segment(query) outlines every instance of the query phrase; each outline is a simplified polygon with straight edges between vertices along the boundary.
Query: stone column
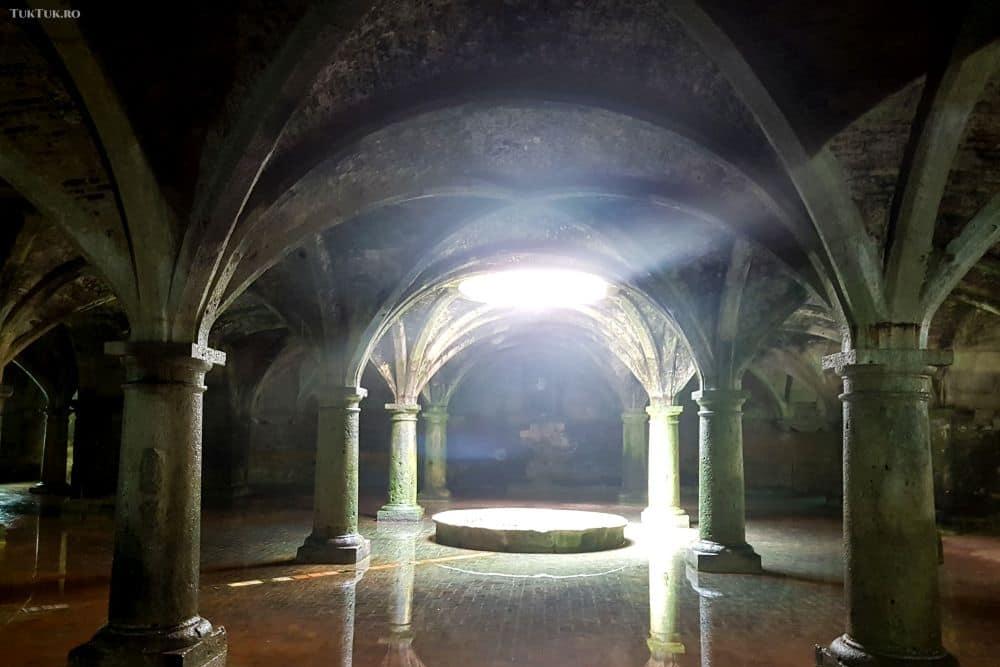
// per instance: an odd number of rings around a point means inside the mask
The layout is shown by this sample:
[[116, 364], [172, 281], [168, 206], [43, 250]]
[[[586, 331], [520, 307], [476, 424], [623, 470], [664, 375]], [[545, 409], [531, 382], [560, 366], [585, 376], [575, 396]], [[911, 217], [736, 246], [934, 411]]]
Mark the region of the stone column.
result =
[[938, 577], [938, 535], [935, 521], [928, 407], [931, 391], [932, 365], [944, 365], [950, 360], [947, 353], [918, 350], [853, 350], [825, 358], [824, 366], [835, 369], [843, 377], [844, 461], [844, 523], [846, 632], [826, 648], [817, 648], [817, 666], [830, 667], [861, 665], [957, 665], [942, 645]]
[[370, 542], [358, 533], [358, 486], [360, 402], [368, 393], [360, 387], [343, 387], [323, 390], [319, 394], [314, 500], [314, 519], [312, 532], [298, 550], [297, 560], [301, 562], [348, 564], [360, 563], [370, 556]]
[[698, 571], [721, 573], [757, 573], [761, 571], [760, 557], [745, 540], [745, 501], [742, 441], [742, 406], [747, 397], [744, 392], [735, 390], [706, 389], [692, 395], [699, 405], [699, 540], [691, 547], [690, 562]]
[[447, 427], [448, 415], [446, 406], [438, 405], [432, 405], [422, 414], [425, 422], [425, 454], [423, 472], [423, 488], [420, 495], [420, 499], [433, 500], [444, 500], [450, 498], [451, 494], [447, 486]]
[[251, 412], [248, 410], [244, 412], [238, 412], [234, 415], [233, 426], [233, 435], [229, 444], [229, 467], [231, 471], [229, 481], [229, 494], [231, 499], [243, 498], [251, 494], [249, 479], [250, 454], [253, 423]]
[[126, 371], [125, 396], [108, 622], [90, 641], [70, 652], [70, 667], [114, 667], [125, 665], [192, 667], [224, 665], [227, 650], [225, 630], [198, 616], [200, 527], [202, 398], [205, 374], [213, 364], [223, 364], [225, 355], [198, 345], [166, 343], [110, 343], [107, 352], [124, 357]]
[[48, 419], [48, 411], [45, 406], [25, 410], [22, 415], [23, 425], [22, 435], [23, 439], [21, 455], [20, 459], [26, 473], [30, 473], [34, 479], [39, 479], [41, 474], [46, 438]]
[[123, 407], [120, 400], [103, 398], [88, 390], [81, 389], [75, 402], [74, 455], [72, 474], [72, 492], [75, 497], [90, 498], [108, 498], [112, 505], [118, 477], [118, 453], [121, 447], [121, 433], [115, 428], [121, 424], [119, 416]]
[[388, 502], [377, 512], [377, 520], [382, 521], [418, 521], [423, 517], [424, 511], [417, 503], [417, 451], [416, 424], [419, 404], [386, 404], [385, 408], [390, 412], [392, 421], [389, 477]]
[[688, 528], [691, 520], [680, 505], [679, 460], [679, 417], [683, 410], [682, 406], [668, 404], [660, 399], [652, 402], [645, 410], [649, 416], [648, 459], [648, 506], [642, 513], [642, 523], [655, 526]]
[[205, 450], [203, 485], [203, 502], [210, 503], [215, 506], [231, 507], [250, 493], [248, 474], [252, 419], [249, 405], [233, 395], [233, 388], [228, 382], [217, 386], [211, 386], [206, 395], [204, 409], [212, 418], [208, 419], [204, 429], [203, 438], [207, 444]]
[[930, 439], [934, 480], [936, 510], [943, 516], [947, 516], [955, 506], [956, 499], [955, 495], [956, 487], [954, 476], [954, 454], [952, 436], [952, 420], [954, 413], [954, 409], [949, 407], [940, 407], [929, 411], [930, 425]]
[[45, 435], [45, 441], [42, 464], [41, 483], [30, 490], [34, 493], [58, 495], [69, 495], [70, 488], [66, 481], [68, 460], [69, 420], [72, 410], [66, 405], [65, 407], [55, 407], [48, 413]]
[[647, 444], [647, 415], [645, 409], [629, 409], [622, 412], [622, 485], [618, 500], [622, 504], [641, 504], [646, 502]]

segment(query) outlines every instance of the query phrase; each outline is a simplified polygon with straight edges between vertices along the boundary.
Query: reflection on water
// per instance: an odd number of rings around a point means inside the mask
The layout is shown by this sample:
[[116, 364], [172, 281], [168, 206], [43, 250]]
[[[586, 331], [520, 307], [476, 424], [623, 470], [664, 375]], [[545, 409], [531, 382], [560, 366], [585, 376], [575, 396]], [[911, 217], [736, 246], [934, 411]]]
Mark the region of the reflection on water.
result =
[[384, 667], [423, 667], [423, 663], [415, 652], [413, 645], [414, 638], [413, 623], [413, 597], [416, 572], [416, 544], [420, 534], [420, 526], [386, 526], [380, 525], [377, 533], [385, 538], [389, 554], [389, 562], [393, 565], [391, 589], [389, 593], [387, 612], [389, 621], [388, 634], [380, 638], [380, 642], [387, 646], [386, 655], [380, 664]]
[[331, 654], [333, 667], [352, 667], [353, 661], [357, 585], [364, 575], [366, 568], [360, 568], [353, 573], [349, 573], [335, 581], [333, 606], [335, 618], [332, 629], [332, 646]]
[[648, 572], [649, 622], [649, 633], [647, 644], [650, 654], [646, 667], [657, 667], [679, 665], [678, 656], [685, 654], [685, 647], [681, 640], [678, 625], [679, 601], [679, 590], [684, 565], [682, 552], [676, 543], [663, 542], [655, 543], [646, 546], [649, 551]]
[[10, 526], [0, 528], [0, 572], [0, 583], [10, 592], [21, 588], [26, 595], [43, 590], [60, 595], [64, 595], [68, 567], [71, 524], [65, 523], [57, 517], [47, 517], [37, 513], [19, 516]]
[[[784, 576], [699, 575], [684, 563], [684, 548], [694, 532], [672, 531], [656, 539], [633, 526], [634, 545], [614, 551], [574, 555], [527, 555], [466, 551], [435, 544], [429, 523], [391, 528], [364, 519], [361, 530], [372, 539], [373, 557], [367, 568], [298, 565], [289, 561], [311, 522], [310, 513], [282, 511], [206, 517], [201, 603], [205, 616], [228, 627], [231, 664], [246, 667], [308, 666], [505, 667], [513, 664], [530, 667], [799, 667], [810, 662], [812, 645], [842, 632], [842, 588], [826, 574], [837, 565], [840, 543], [837, 521], [809, 524], [774, 523], [758, 542]], [[0, 550], [0, 642], [4, 647], [2, 664], [63, 665], [68, 648], [87, 639], [105, 620], [112, 522], [110, 516], [40, 514], [28, 500], [14, 498], [1, 506], [15, 507]], [[948, 554], [942, 572], [946, 639], [965, 667], [994, 667], [1000, 640], [993, 631], [1000, 598], [1000, 539], [945, 537]]]

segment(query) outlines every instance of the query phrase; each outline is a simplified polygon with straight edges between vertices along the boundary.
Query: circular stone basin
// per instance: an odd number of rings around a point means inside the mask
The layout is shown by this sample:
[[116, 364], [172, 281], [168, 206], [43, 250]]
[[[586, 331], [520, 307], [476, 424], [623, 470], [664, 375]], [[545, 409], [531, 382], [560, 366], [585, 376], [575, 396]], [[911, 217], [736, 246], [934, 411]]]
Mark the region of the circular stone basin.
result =
[[484, 509], [450, 510], [432, 515], [436, 528], [436, 542], [444, 545], [477, 550], [528, 553], [579, 553], [614, 549], [625, 545], [624, 530], [628, 522], [622, 516], [596, 512], [531, 508], [488, 508]]

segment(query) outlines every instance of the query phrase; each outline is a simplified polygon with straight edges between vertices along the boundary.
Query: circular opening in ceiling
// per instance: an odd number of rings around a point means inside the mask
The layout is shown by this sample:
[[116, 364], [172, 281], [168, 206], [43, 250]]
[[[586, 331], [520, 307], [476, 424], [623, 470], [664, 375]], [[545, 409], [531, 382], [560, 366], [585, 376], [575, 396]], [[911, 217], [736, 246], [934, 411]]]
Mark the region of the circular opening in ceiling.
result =
[[607, 513], [535, 508], [485, 508], [483, 509], [451, 510], [435, 514], [432, 518], [435, 524], [437, 542], [444, 545], [477, 550], [528, 553], [579, 553], [615, 549], [625, 545], [624, 529], [629, 522], [623, 517]]
[[570, 307], [594, 303], [606, 297], [609, 290], [608, 282], [596, 275], [578, 270], [550, 268], [527, 268], [505, 270], [480, 274], [462, 280], [457, 288], [466, 299], [495, 306], [532, 309]]

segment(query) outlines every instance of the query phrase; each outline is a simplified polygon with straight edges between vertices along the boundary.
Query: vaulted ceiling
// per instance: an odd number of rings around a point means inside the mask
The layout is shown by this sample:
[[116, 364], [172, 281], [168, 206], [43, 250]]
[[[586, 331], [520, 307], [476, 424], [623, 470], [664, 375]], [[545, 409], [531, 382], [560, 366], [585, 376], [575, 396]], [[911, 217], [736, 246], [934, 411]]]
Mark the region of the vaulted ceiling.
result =
[[[225, 347], [261, 331], [286, 330], [291, 338], [349, 358], [408, 299], [443, 276], [517, 255], [570, 255], [647, 294], [680, 322], [690, 345], [716, 360], [734, 354], [719, 347], [731, 318], [740, 337], [800, 307], [770, 344], [799, 347], [839, 336], [870, 313], [889, 314], [899, 302], [893, 244], [910, 244], [926, 269], [917, 282], [961, 272], [930, 327], [930, 340], [945, 342], [968, 312], [999, 313], [1000, 245], [971, 256], [970, 246], [995, 244], [1000, 172], [1000, 78], [994, 53], [999, 24], [988, 3], [929, 8], [901, 2], [752, 3], [620, 0], [486, 3], [475, 0], [281, 3], [256, 1], [175, 6], [146, 20], [98, 3], [82, 8], [79, 22], [0, 19], [0, 242], [2, 287], [0, 321], [0, 350], [14, 354], [61, 321], [85, 328], [89, 309], [121, 308], [137, 336], [206, 339]], [[908, 189], [929, 173], [920, 159], [923, 136], [943, 161], [928, 247], [907, 225]], [[965, 107], [953, 147], [942, 147], [935, 109]], [[986, 228], [965, 243], [970, 220]]]

